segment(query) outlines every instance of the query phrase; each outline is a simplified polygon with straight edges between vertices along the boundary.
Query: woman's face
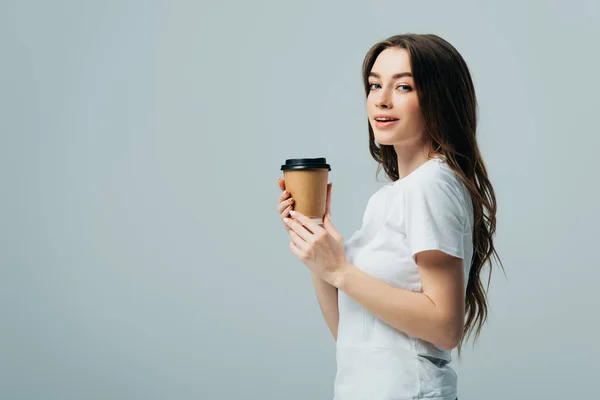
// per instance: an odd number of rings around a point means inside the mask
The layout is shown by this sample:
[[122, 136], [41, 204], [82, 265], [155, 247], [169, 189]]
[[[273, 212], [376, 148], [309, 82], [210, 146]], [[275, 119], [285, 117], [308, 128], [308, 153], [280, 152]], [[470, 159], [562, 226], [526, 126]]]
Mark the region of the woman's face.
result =
[[[409, 53], [406, 49], [398, 48], [387, 48], [379, 54], [372, 68], [368, 80], [370, 89], [367, 98], [367, 114], [374, 134], [375, 142], [386, 145], [403, 145], [420, 143], [424, 138], [424, 123], [414, 82], [410, 65]], [[377, 120], [387, 117], [395, 119], [391, 122], [379, 121]]]

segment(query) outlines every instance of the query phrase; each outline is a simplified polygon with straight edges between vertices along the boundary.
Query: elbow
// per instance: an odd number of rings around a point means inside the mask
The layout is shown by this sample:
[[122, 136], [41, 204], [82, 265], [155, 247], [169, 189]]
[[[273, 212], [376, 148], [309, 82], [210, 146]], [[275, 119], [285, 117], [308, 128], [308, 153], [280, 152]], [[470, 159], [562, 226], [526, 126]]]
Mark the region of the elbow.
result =
[[457, 347], [460, 343], [462, 338], [462, 326], [453, 323], [451, 327], [450, 324], [443, 324], [442, 328], [439, 330], [439, 334], [437, 339], [434, 344], [441, 349], [450, 351]]
[[458, 346], [460, 342], [460, 338], [457, 339], [452, 337], [446, 337], [437, 342], [436, 346], [444, 350], [446, 350], [450, 351], [457, 347]]

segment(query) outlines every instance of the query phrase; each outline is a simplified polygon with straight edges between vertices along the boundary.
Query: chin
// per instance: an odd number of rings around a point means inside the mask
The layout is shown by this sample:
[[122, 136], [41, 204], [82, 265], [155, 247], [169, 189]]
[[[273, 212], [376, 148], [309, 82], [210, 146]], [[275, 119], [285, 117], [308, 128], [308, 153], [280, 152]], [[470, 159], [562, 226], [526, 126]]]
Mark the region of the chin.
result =
[[382, 145], [391, 145], [395, 144], [399, 141], [398, 139], [399, 135], [395, 134], [386, 134], [376, 133], [374, 130], [374, 140], [378, 143]]

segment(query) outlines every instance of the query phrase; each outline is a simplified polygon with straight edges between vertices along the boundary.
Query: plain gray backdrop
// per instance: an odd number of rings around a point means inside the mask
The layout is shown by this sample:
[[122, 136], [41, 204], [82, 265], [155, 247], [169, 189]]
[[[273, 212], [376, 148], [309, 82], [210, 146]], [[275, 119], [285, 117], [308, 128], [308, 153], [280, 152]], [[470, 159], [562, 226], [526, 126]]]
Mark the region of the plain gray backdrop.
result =
[[498, 198], [497, 248], [507, 272], [506, 278], [496, 265], [489, 293], [490, 317], [474, 349], [468, 341], [462, 359], [454, 357], [461, 399], [555, 399], [598, 398], [598, 286], [600, 275], [598, 256], [598, 124], [600, 6], [594, 1], [321, 2], [243, 1], [229, 2], [137, 0], [51, 1], [0, 1], [0, 267], [0, 399], [332, 399], [335, 372], [335, 343], [321, 315], [308, 270], [288, 249], [288, 240], [277, 212], [279, 166], [289, 157], [326, 157], [332, 166], [332, 221], [346, 239], [358, 228], [369, 196], [387, 181], [370, 156], [360, 67], [365, 53], [375, 42], [399, 33], [436, 33], [451, 42], [463, 55], [473, 74], [480, 108], [479, 143]]

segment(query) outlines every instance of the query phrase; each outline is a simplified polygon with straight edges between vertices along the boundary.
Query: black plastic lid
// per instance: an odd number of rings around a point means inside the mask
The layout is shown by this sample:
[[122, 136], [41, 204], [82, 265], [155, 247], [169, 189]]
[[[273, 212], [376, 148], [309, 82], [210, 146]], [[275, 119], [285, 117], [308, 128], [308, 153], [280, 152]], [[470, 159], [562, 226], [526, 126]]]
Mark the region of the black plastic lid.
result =
[[289, 170], [294, 170], [317, 169], [326, 169], [331, 171], [330, 165], [326, 163], [326, 158], [299, 158], [297, 159], [287, 159], [285, 165], [280, 166], [282, 171]]

